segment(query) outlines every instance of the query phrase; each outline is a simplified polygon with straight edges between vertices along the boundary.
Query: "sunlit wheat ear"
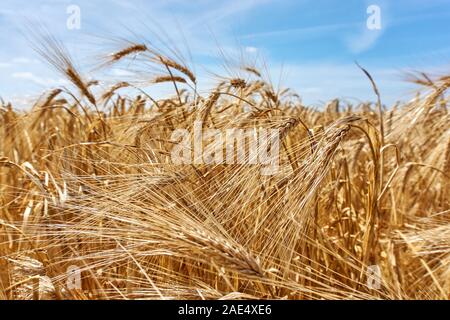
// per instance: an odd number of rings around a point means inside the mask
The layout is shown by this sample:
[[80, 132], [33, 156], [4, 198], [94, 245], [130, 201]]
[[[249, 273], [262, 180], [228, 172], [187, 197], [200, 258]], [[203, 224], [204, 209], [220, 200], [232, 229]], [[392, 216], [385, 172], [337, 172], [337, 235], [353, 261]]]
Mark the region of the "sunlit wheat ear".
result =
[[444, 159], [443, 172], [449, 173], [450, 171], [450, 131], [449, 129], [447, 136], [448, 136], [448, 140], [444, 155]]
[[40, 54], [43, 59], [68, 79], [72, 84], [76, 86], [85, 97], [94, 105], [96, 104], [95, 98], [90, 91], [86, 81], [82, 77], [75, 67], [75, 65], [65, 46], [55, 38], [48, 34], [43, 33], [41, 34], [34, 34], [32, 45], [36, 52]]
[[160, 63], [170, 68], [177, 70], [188, 77], [195, 85], [196, 82], [196, 78], [194, 74], [190, 69], [183, 65], [167, 57], [165, 57], [161, 55], [156, 55], [155, 61]]
[[237, 89], [244, 89], [247, 85], [246, 81], [244, 79], [238, 78], [233, 78], [231, 79], [230, 80], [230, 86]]
[[243, 71], [244, 70], [252, 74], [253, 74], [258, 77], [261, 78], [261, 74], [255, 67], [245, 66], [247, 67], [243, 67]]
[[186, 79], [180, 76], [160, 76], [156, 77], [150, 82], [155, 83], [172, 82], [186, 83]]
[[50, 105], [53, 100], [62, 92], [62, 89], [53, 89], [47, 96], [44, 102], [43, 102], [41, 106], [44, 107]]
[[222, 237], [215, 237], [201, 230], [191, 229], [187, 228], [182, 234], [181, 239], [191, 242], [199, 246], [199, 249], [203, 250], [210, 255], [211, 258], [217, 257], [217, 262], [219, 266], [222, 265], [226, 268], [230, 268], [249, 275], [259, 276], [262, 277], [264, 273], [258, 260], [253, 257], [250, 253], [241, 246], [235, 243], [232, 243]]
[[261, 89], [265, 86], [264, 82], [257, 80], [258, 81], [250, 82], [249, 84], [245, 91], [245, 96], [250, 96], [248, 95], [256, 94]]
[[86, 86], [89, 88], [89, 87], [98, 86], [100, 83], [100, 81], [93, 79], [95, 80], [91, 80], [87, 82]]
[[92, 93], [89, 90], [87, 84], [85, 84], [82, 80], [80, 76], [73, 68], [69, 66], [66, 71], [66, 74], [69, 79], [74, 84], [78, 87], [82, 94], [86, 96], [89, 101], [90, 102], [95, 105], [96, 104], [96, 100]]
[[107, 100], [113, 96], [116, 91], [122, 88], [125, 88], [130, 86], [131, 85], [127, 82], [119, 82], [115, 84], [110, 88], [110, 89], [104, 92], [102, 96], [102, 100]]
[[405, 243], [413, 255], [419, 258], [418, 268], [422, 269], [423, 277], [429, 282], [430, 290], [434, 289], [441, 299], [449, 299], [450, 282], [448, 277], [450, 274], [450, 223], [449, 212], [443, 212], [433, 217], [429, 217], [420, 219], [416, 219], [414, 230], [410, 227], [398, 232], [400, 241]]
[[220, 92], [213, 92], [203, 104], [198, 112], [197, 119], [198, 121], [202, 121], [202, 125], [206, 125], [206, 122], [211, 110], [216, 104], [220, 96]]
[[[286, 215], [279, 215], [275, 223], [275, 228], [284, 231], [276, 235], [277, 241], [267, 244], [273, 254], [280, 254], [282, 260], [286, 261], [283, 271], [286, 277], [289, 272], [290, 263], [294, 257], [294, 251], [295, 243], [300, 244], [304, 235], [307, 235], [313, 218], [311, 211], [316, 196], [329, 170], [337, 149], [350, 130], [350, 125], [361, 118], [357, 116], [350, 116], [337, 120], [328, 127], [315, 148], [313, 153], [308, 155], [300, 166], [294, 170], [292, 177], [287, 186], [289, 186], [289, 193], [294, 196], [287, 198], [285, 203], [279, 202], [280, 207], [272, 208], [276, 211], [280, 210], [287, 213]], [[289, 250], [283, 250], [279, 248], [283, 244], [288, 244]], [[292, 129], [294, 121], [285, 126]]]

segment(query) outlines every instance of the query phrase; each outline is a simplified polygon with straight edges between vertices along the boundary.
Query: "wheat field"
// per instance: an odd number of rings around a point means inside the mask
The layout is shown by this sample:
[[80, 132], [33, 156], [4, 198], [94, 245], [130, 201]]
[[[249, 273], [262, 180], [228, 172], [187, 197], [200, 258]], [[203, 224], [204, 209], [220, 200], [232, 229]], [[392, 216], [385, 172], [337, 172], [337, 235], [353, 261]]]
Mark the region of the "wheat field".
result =
[[[88, 78], [79, 70], [63, 45], [50, 37], [35, 43], [35, 48], [71, 85], [45, 92], [24, 111], [2, 101], [0, 115], [0, 299], [450, 299], [450, 118], [446, 91], [450, 85], [450, 77], [416, 74], [412, 80], [423, 87], [414, 100], [386, 107], [370, 71], [360, 67], [369, 87], [374, 89], [374, 103], [349, 104], [336, 99], [317, 109], [303, 105], [300, 96], [288, 89], [276, 89], [259, 68], [241, 63], [233, 76], [217, 76], [217, 85], [208, 92], [198, 90], [196, 73], [176, 54], [166, 54], [146, 43], [125, 43], [116, 51], [101, 58], [101, 69], [107, 69], [121, 63], [132, 64], [139, 73], [139, 81], [119, 80], [107, 83]], [[223, 131], [232, 128], [273, 128], [280, 131], [279, 170], [271, 175], [261, 175], [261, 164], [195, 163], [175, 164], [170, 157], [175, 143], [170, 135], [177, 129], [191, 129], [199, 119], [205, 127]], [[170, 85], [173, 93], [163, 98], [156, 98], [147, 93], [143, 86]], [[81, 276], [79, 288], [67, 286], [73, 266]], [[370, 285], [373, 270], [377, 271], [378, 286]]]

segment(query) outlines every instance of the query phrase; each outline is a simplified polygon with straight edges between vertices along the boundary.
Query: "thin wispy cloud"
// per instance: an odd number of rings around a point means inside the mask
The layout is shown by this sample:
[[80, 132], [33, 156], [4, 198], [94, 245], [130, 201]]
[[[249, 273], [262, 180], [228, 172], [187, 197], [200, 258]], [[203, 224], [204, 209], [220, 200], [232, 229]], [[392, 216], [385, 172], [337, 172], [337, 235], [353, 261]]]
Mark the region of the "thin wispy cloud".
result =
[[234, 1], [231, 6], [230, 1], [218, 1], [206, 11], [202, 12], [188, 24], [188, 28], [193, 28], [204, 25], [205, 23], [209, 24], [213, 22], [219, 23], [228, 18], [236, 16], [238, 14], [247, 12], [253, 8], [258, 7], [262, 7], [271, 2], [270, 0], [243, 0], [239, 1]]
[[331, 32], [347, 29], [354, 27], [358, 25], [358, 23], [346, 23], [342, 24], [331, 24], [311, 26], [281, 30], [270, 31], [245, 34], [239, 37], [242, 39], [247, 39], [262, 38], [275, 37], [286, 36], [291, 37], [295, 39], [295, 37], [315, 37]]

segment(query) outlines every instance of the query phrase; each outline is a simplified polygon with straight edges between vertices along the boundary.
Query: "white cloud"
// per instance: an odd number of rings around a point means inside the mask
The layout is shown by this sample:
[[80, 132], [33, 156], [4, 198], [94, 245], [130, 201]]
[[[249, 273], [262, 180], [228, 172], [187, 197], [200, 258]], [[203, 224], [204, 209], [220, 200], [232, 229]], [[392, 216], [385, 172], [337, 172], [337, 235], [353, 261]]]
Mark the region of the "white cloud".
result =
[[31, 59], [26, 57], [16, 57], [11, 60], [12, 63], [19, 64], [28, 64], [36, 62], [36, 60], [35, 59]]
[[111, 73], [115, 76], [123, 77], [128, 76], [132, 76], [135, 74], [131, 72], [123, 69], [115, 68], [113, 69], [112, 69]]
[[14, 79], [19, 79], [31, 81], [32, 83], [47, 87], [54, 86], [58, 86], [66, 83], [68, 82], [63, 79], [58, 79], [46, 78], [37, 76], [31, 72], [16, 72], [11, 75]]
[[28, 108], [35, 103], [37, 98], [38, 98], [38, 95], [27, 94], [23, 94], [21, 95], [12, 95], [7, 101], [11, 103], [14, 108], [19, 109], [26, 109]]

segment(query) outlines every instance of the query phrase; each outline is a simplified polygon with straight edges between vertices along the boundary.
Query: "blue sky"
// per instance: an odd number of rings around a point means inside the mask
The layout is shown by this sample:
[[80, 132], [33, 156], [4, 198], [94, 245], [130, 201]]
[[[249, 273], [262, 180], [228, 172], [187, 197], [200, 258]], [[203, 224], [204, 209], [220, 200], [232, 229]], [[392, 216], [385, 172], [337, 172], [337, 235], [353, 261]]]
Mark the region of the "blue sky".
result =
[[[344, 0], [288, 0], [284, 1], [264, 0], [200, 0], [194, 1], [168, 0], [164, 1], [124, 0], [38, 0], [34, 1], [16, 0], [2, 0], [0, 7], [0, 96], [5, 100], [21, 104], [26, 99], [36, 97], [45, 89], [65, 84], [64, 79], [41, 61], [22, 34], [27, 21], [39, 21], [65, 43], [85, 74], [89, 75], [98, 55], [109, 51], [107, 44], [114, 36], [133, 37], [138, 40], [141, 35], [149, 40], [158, 42], [153, 33], [166, 33], [172, 44], [192, 58], [191, 66], [202, 80], [200, 84], [205, 88], [214, 81], [211, 72], [227, 74], [227, 69], [223, 67], [222, 50], [230, 60], [258, 61], [265, 64], [275, 86], [290, 87], [302, 96], [306, 104], [317, 105], [336, 97], [354, 101], [374, 99], [370, 84], [354, 63], [355, 59], [371, 72], [380, 89], [383, 101], [389, 105], [397, 100], [409, 100], [413, 95], [415, 87], [404, 81], [407, 71], [422, 71], [443, 75], [450, 71], [450, 33], [448, 27], [450, 20], [450, 0]], [[365, 24], [369, 15], [366, 11], [369, 5], [377, 5], [381, 10], [381, 30], [369, 30]], [[81, 29], [69, 30], [66, 26], [68, 5], [78, 5], [81, 11]], [[118, 69], [115, 76], [122, 75]]]

